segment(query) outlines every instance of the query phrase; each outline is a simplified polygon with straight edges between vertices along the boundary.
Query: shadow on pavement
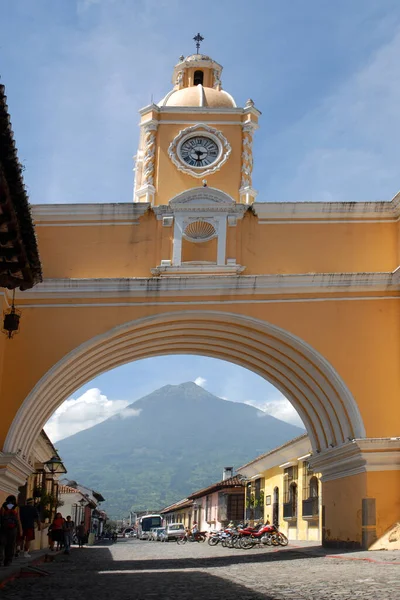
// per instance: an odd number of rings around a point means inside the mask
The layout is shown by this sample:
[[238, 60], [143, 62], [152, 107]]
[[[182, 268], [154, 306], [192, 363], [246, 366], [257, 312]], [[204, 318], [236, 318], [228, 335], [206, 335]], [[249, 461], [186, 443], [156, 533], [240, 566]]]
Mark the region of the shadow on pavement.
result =
[[[273, 600], [273, 597], [263, 592], [256, 592], [241, 585], [214, 575], [202, 572], [188, 572], [167, 572], [116, 574], [99, 575], [103, 588], [109, 589], [109, 595], [120, 600], [127, 598], [131, 600], [161, 599], [166, 600], [205, 600], [225, 600], [230, 597], [240, 600]], [[266, 581], [266, 589], [268, 585]]]
[[[298, 560], [323, 557], [332, 553], [320, 552], [313, 554], [311, 548], [307, 548], [307, 552], [301, 549], [286, 549], [274, 550], [267, 552], [260, 550], [251, 551], [247, 554], [239, 553], [235, 549], [231, 549], [232, 555], [201, 557], [195, 558], [191, 557], [185, 558], [149, 558], [141, 560], [104, 560], [105, 567], [103, 571], [126, 570], [159, 570], [180, 569], [213, 568], [224, 567], [237, 564], [263, 563]], [[96, 552], [103, 551], [109, 554], [108, 548], [96, 548]]]

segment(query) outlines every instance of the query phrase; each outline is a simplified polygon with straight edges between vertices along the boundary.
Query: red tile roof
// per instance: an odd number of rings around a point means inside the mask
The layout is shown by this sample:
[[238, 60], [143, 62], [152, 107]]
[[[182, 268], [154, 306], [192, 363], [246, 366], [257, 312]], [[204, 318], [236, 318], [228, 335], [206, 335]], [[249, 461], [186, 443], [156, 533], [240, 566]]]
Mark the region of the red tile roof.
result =
[[244, 482], [242, 477], [237, 475], [209, 486], [200, 490], [199, 490], [188, 496], [189, 499], [199, 498], [206, 495], [222, 489], [236, 487], [244, 487]]

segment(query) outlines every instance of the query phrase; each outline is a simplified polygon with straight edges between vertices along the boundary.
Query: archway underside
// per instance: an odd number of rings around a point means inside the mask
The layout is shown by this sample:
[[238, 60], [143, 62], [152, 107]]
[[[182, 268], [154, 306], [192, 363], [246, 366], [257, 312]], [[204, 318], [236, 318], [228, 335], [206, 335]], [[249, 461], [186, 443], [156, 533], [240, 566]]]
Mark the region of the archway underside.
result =
[[130, 362], [155, 356], [174, 354], [196, 354], [225, 360], [249, 369], [268, 380], [282, 392], [297, 410], [305, 425], [314, 451], [319, 451], [340, 445], [356, 437], [364, 437], [365, 432], [357, 406], [348, 389], [330, 364], [318, 353], [302, 340], [277, 327], [255, 319], [227, 313], [187, 311], [149, 317], [119, 326], [83, 344], [63, 358], [45, 374], [25, 400], [13, 422], [7, 437], [4, 450], [28, 455], [42, 427], [62, 402], [83, 385], [101, 373]]

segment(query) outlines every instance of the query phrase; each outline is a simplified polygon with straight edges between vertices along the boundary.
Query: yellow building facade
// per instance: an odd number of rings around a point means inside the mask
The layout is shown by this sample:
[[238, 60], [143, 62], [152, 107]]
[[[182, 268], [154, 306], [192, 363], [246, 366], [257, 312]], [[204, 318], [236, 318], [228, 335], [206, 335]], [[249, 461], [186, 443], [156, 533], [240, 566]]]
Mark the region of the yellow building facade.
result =
[[[400, 338], [399, 334], [400, 248], [400, 196], [385, 202], [349, 203], [266, 203], [257, 198], [252, 182], [253, 140], [260, 114], [250, 99], [242, 108], [221, 88], [222, 66], [203, 54], [181, 58], [173, 74], [173, 89], [158, 103], [144, 108], [140, 114], [140, 139], [136, 159], [133, 203], [39, 205], [32, 208], [45, 281], [16, 295], [17, 306], [22, 311], [20, 331], [13, 339], [0, 338], [0, 489], [4, 494], [23, 484], [29, 472], [33, 446], [48, 418], [70, 394], [99, 374], [130, 361], [167, 354], [195, 354], [224, 359], [254, 371], [271, 382], [291, 401], [305, 423], [312, 450], [311, 465], [320, 474], [324, 501], [323, 543], [369, 547], [400, 519]], [[2, 292], [3, 310], [11, 304], [10, 294]]]
[[242, 475], [248, 482], [246, 486], [246, 521], [253, 522], [259, 520], [268, 521], [273, 524], [291, 540], [311, 541], [320, 543], [322, 539], [322, 513], [323, 499], [321, 493], [320, 474], [314, 471], [309, 462], [312, 455], [312, 449], [308, 436], [305, 434], [256, 458], [252, 461], [237, 469], [238, 474]]

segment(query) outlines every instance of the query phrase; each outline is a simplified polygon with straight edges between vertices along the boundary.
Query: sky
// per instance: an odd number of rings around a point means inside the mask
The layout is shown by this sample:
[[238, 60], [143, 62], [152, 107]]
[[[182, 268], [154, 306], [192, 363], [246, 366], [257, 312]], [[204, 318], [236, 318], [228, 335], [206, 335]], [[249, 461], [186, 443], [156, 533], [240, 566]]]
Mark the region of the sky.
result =
[[[0, 0], [1, 27], [0, 46], [0, 77], [5, 89], [26, 186], [32, 203], [131, 202], [133, 185], [133, 159], [138, 143], [138, 110], [152, 101], [158, 102], [170, 89], [173, 66], [181, 55], [195, 52], [193, 37], [198, 31], [205, 37], [201, 50], [223, 65], [222, 84], [241, 107], [250, 96], [262, 114], [254, 145], [254, 186], [259, 192], [258, 201], [366, 201], [391, 199], [399, 190], [400, 139], [400, 4], [399, 0], [248, 0], [205, 0], [195, 4], [181, 0]], [[104, 419], [146, 393], [168, 383], [196, 381], [217, 395], [235, 401], [249, 402], [289, 422], [299, 422], [291, 406], [271, 385], [239, 367], [199, 357], [166, 357], [143, 360], [102, 375], [79, 390], [56, 413], [46, 428], [55, 440]]]
[[95, 425], [117, 413], [121, 413], [125, 416], [133, 417], [137, 415], [133, 406], [129, 411], [124, 410], [136, 400], [165, 385], [176, 385], [183, 382], [192, 381], [219, 397], [231, 402], [243, 402], [254, 406], [275, 417], [298, 426], [304, 427], [294, 408], [279, 391], [258, 375], [234, 364], [217, 359], [188, 355], [173, 355], [144, 359], [128, 364], [101, 375], [90, 381], [59, 407], [45, 427], [46, 432], [53, 442]]

